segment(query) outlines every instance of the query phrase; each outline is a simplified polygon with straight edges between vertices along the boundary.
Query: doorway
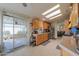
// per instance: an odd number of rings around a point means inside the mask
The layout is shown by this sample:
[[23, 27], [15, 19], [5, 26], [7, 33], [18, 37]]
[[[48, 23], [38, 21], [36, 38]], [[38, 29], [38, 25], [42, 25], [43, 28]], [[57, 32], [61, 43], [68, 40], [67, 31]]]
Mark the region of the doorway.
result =
[[21, 19], [10, 16], [5, 16], [4, 14], [3, 19], [3, 40], [2, 38], [3, 44], [3, 51], [6, 52], [10, 52], [14, 50], [16, 48], [26, 45], [26, 40], [27, 42], [26, 37], [26, 26], [23, 20]]

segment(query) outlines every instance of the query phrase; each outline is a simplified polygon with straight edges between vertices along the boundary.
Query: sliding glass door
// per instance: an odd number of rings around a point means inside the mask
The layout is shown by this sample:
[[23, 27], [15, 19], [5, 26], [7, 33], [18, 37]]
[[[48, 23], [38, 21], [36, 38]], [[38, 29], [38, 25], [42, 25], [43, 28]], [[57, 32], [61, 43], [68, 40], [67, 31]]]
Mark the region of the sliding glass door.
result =
[[[0, 19], [0, 56], [2, 51], [2, 19]], [[1, 15], [0, 15], [1, 16]], [[0, 17], [1, 18], [1, 17]]]
[[24, 23], [24, 22], [17, 18], [15, 18], [14, 23], [14, 42], [15, 42], [14, 46], [15, 48], [18, 47], [25, 45], [26, 45], [26, 27]]
[[26, 26], [23, 20], [18, 18], [7, 16], [3, 16], [3, 36], [2, 34], [3, 38], [3, 41], [2, 39], [4, 52], [9, 52], [13, 50], [15, 50], [13, 49], [21, 46], [26, 45], [26, 41], [27, 43], [26, 38]]
[[13, 17], [5, 16], [3, 16], [3, 40], [4, 50], [5, 52], [9, 52], [9, 51], [13, 50], [13, 33], [14, 35], [13, 30]]

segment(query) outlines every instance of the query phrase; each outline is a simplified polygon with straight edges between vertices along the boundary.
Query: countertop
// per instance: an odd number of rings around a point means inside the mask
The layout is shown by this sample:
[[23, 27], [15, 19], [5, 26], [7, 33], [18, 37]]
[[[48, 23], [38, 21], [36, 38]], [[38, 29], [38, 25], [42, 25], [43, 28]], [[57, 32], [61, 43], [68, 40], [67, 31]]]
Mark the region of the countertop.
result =
[[44, 33], [32, 34], [35, 36], [43, 34], [48, 34], [50, 32], [46, 32]]

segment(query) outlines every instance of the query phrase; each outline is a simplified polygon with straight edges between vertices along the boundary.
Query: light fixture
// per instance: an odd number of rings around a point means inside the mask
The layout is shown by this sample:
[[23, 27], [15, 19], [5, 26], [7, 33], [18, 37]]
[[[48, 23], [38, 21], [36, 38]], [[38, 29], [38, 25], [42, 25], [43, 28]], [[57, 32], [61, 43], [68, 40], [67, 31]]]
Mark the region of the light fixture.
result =
[[42, 15], [45, 15], [49, 13], [50, 12], [51, 12], [61, 6], [58, 4], [57, 5], [46, 11], [47, 12], [42, 13]]
[[56, 15], [61, 13], [60, 9], [57, 10], [51, 13], [44, 17], [49, 18]]
[[53, 17], [49, 18], [49, 20], [51, 20], [62, 15], [63, 14], [58, 14], [60, 15], [57, 15]]

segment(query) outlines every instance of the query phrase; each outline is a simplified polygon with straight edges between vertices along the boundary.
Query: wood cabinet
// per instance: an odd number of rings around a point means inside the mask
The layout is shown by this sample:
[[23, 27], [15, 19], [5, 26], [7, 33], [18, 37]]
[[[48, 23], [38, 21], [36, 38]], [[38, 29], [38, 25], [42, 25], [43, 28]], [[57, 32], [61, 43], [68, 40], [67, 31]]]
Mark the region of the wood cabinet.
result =
[[44, 33], [44, 34], [37, 35], [36, 40], [36, 45], [38, 45], [48, 40], [48, 33]]
[[35, 29], [39, 29], [39, 23], [40, 25], [39, 19], [35, 18], [37, 19], [33, 19], [32, 24], [32, 28]]
[[43, 26], [45, 27], [42, 28], [47, 29], [49, 28], [49, 24], [47, 22], [43, 22]]
[[39, 31], [43, 32], [40, 34], [39, 32], [37, 33], [35, 41], [36, 45], [38, 45], [48, 40], [48, 32], [45, 32], [44, 29], [49, 29], [49, 23], [45, 21], [41, 20], [38, 18], [34, 18], [32, 21], [32, 29], [38, 31], [40, 30], [38, 29], [43, 29]]
[[48, 29], [49, 25], [47, 22], [43, 21], [38, 18], [34, 18], [32, 21], [32, 28], [35, 29]]

